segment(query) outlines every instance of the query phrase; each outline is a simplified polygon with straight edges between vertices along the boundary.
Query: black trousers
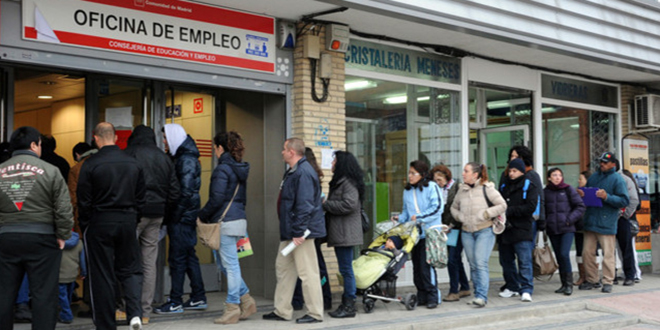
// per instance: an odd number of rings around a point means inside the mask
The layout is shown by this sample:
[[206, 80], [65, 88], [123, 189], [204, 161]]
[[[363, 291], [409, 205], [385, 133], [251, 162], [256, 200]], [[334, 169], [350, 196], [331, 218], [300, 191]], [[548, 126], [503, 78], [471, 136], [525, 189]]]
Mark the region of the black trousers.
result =
[[622, 254], [622, 264], [625, 276], [625, 280], [626, 279], [634, 280], [636, 272], [634, 257], [634, 251], [632, 243], [632, 237], [630, 228], [630, 224], [629, 220], [623, 217], [620, 217], [617, 224], [617, 231], [616, 238], [620, 249]]
[[0, 235], [0, 329], [13, 329], [13, 310], [15, 299], [25, 273], [27, 273], [32, 300], [32, 329], [39, 330], [54, 329], [56, 325], [58, 312], [58, 293], [59, 271], [62, 253], [57, 242], [55, 235], [22, 233], [6, 233]]
[[425, 239], [420, 239], [418, 243], [413, 247], [412, 256], [414, 283], [417, 290], [417, 299], [422, 305], [432, 303], [438, 303], [439, 299], [435, 269], [426, 262], [426, 252]]
[[94, 323], [98, 330], [116, 329], [115, 311], [117, 306], [116, 301], [117, 279], [124, 290], [127, 319], [142, 316], [141, 306], [142, 274], [140, 251], [136, 236], [136, 220], [134, 216], [128, 216], [123, 219], [97, 221], [91, 220], [84, 233], [84, 238], [87, 260]]

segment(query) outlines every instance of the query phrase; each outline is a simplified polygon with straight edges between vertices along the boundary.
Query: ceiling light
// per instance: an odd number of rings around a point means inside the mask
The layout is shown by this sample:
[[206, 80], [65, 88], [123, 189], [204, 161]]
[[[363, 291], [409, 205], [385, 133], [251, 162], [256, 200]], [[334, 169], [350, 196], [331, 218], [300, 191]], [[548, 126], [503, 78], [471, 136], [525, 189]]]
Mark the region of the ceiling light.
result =
[[386, 98], [383, 102], [385, 104], [399, 104], [406, 103], [407, 101], [407, 96], [405, 95], [401, 95], [399, 96], [395, 96]]
[[39, 99], [52, 99], [53, 97], [54, 96], [46, 95], [40, 95], [36, 97]]
[[356, 80], [358, 81], [346, 82], [345, 85], [345, 91], [349, 91], [358, 90], [377, 87], [377, 83], [373, 81], [365, 80]]

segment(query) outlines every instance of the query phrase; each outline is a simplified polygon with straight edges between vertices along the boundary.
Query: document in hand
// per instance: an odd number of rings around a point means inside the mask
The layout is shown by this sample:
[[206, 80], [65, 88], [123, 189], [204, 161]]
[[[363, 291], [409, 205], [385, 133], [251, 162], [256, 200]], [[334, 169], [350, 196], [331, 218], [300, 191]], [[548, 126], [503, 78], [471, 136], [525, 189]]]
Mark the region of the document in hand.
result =
[[581, 189], [584, 193], [583, 201], [586, 207], [601, 207], [603, 206], [602, 201], [602, 199], [596, 196], [596, 192], [600, 189], [599, 188], [591, 187], [583, 187], [578, 189]]

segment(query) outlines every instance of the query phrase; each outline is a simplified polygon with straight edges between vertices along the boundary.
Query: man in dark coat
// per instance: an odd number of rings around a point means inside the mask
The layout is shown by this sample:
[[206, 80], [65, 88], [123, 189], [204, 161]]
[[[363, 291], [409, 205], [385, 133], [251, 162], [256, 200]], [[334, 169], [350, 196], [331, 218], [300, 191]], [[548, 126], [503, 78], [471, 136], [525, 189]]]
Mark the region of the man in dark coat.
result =
[[[301, 279], [304, 299], [308, 310], [308, 314], [296, 320], [296, 323], [312, 323], [323, 322], [323, 299], [314, 240], [326, 236], [325, 222], [322, 204], [320, 186], [317, 174], [304, 156], [305, 150], [304, 142], [297, 138], [291, 138], [285, 141], [282, 153], [284, 161], [289, 165], [289, 169], [285, 172], [281, 186], [278, 201], [278, 212], [280, 223], [280, 243], [276, 260], [276, 272], [277, 282], [274, 300], [275, 311], [262, 316], [267, 320], [291, 320], [293, 316], [293, 308], [291, 302], [297, 278]], [[280, 252], [292, 242], [296, 245], [295, 249], [285, 256]], [[310, 232], [305, 236], [306, 231]]]
[[158, 244], [161, 225], [165, 214], [179, 198], [179, 185], [172, 161], [156, 144], [154, 129], [139, 124], [128, 139], [128, 147], [124, 150], [127, 154], [136, 158], [142, 167], [146, 186], [145, 203], [141, 219], [137, 227], [137, 234], [141, 249], [143, 275], [142, 296], [142, 311], [144, 320], [148, 320], [152, 310], [151, 304], [154, 297], [156, 281], [156, 261], [158, 254]]
[[57, 167], [66, 182], [69, 176], [70, 166], [68, 162], [62, 157], [55, 152], [56, 146], [56, 142], [55, 138], [51, 135], [42, 135], [42, 152], [41, 159]]
[[97, 125], [94, 131], [94, 138], [100, 150], [84, 162], [80, 172], [77, 193], [78, 201], [79, 223], [84, 235], [84, 242], [88, 261], [94, 323], [97, 329], [116, 329], [115, 313], [116, 309], [116, 287], [115, 278], [121, 282], [126, 303], [126, 312], [132, 329], [141, 329], [141, 311], [142, 271], [139, 248], [135, 233], [138, 218], [142, 212], [144, 204], [145, 188], [143, 170], [136, 159], [127, 155], [115, 144], [117, 137], [113, 125], [103, 121]]
[[[175, 170], [180, 186], [180, 196], [174, 204], [172, 211], [166, 214], [165, 220], [170, 241], [169, 252], [169, 263], [171, 279], [171, 289], [169, 301], [154, 310], [158, 314], [167, 314], [182, 313], [184, 309], [201, 310], [208, 308], [199, 261], [195, 251], [195, 246], [197, 242], [196, 221], [200, 207], [201, 166], [198, 159], [200, 154], [194, 140], [188, 135], [183, 127], [177, 124], [168, 124], [163, 127], [166, 148], [174, 158]], [[191, 288], [190, 299], [184, 303], [182, 298], [185, 275], [189, 275]]]
[[[507, 201], [507, 209], [506, 213], [507, 223], [507, 228], [498, 238], [498, 244], [500, 256], [500, 262], [507, 287], [499, 295], [505, 298], [521, 295], [521, 300], [525, 302], [531, 302], [533, 290], [533, 273], [532, 256], [534, 233], [533, 225], [534, 221], [533, 215], [538, 205], [539, 194], [540, 188], [536, 186], [525, 172], [525, 163], [520, 159], [514, 159], [509, 164], [509, 180], [500, 190], [503, 198]], [[518, 261], [516, 266], [516, 257]]]

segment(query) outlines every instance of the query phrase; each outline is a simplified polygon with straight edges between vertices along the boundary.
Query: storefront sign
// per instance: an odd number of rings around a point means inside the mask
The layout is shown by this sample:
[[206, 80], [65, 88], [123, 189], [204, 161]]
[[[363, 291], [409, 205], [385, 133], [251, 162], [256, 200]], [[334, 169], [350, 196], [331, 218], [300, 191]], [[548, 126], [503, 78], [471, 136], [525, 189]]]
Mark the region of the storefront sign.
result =
[[435, 54], [400, 48], [359, 40], [351, 39], [345, 58], [347, 68], [351, 68], [423, 79], [457, 84], [461, 84], [461, 70], [460, 59]]
[[650, 201], [648, 191], [649, 167], [649, 163], [648, 140], [624, 139], [623, 146], [623, 168], [629, 170], [633, 175], [640, 190], [641, 209], [635, 214], [640, 228], [639, 233], [636, 238], [636, 246], [639, 265], [651, 265], [652, 259], [651, 250], [651, 226]]
[[273, 73], [275, 69], [275, 43], [273, 18], [190, 2], [174, 0], [24, 0], [22, 4], [23, 26], [23, 39], [92, 48], [199, 63], [217, 65]]
[[599, 84], [561, 77], [543, 74], [542, 77], [542, 96], [548, 98], [609, 107], [618, 108], [618, 96], [616, 87], [608, 85]]

